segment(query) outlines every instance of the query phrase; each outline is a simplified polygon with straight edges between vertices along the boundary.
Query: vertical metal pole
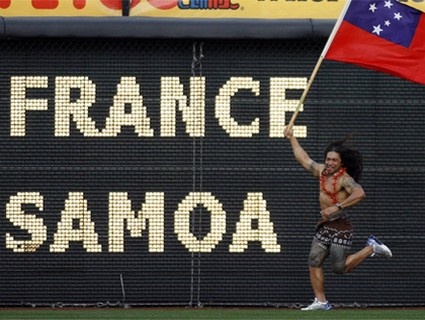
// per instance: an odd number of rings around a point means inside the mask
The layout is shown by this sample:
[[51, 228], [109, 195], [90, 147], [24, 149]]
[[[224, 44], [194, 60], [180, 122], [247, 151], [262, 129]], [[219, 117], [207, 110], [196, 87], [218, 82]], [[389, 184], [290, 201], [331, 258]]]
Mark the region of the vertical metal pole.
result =
[[[202, 192], [203, 188], [202, 184], [203, 182], [203, 138], [193, 137], [192, 143], [193, 145], [193, 158], [192, 162], [193, 168], [192, 186], [193, 192]], [[190, 305], [201, 306], [200, 296], [201, 284], [201, 252], [196, 253], [192, 253], [191, 270], [191, 284]], [[191, 73], [193, 77], [202, 75], [203, 43], [198, 43], [193, 43]], [[202, 207], [200, 207], [198, 213], [199, 213], [198, 224], [198, 232], [196, 232], [194, 228], [196, 224], [195, 215], [193, 215], [191, 223], [194, 234], [201, 234], [202, 230]], [[195, 293], [196, 295], [196, 302], [195, 299]]]
[[130, 12], [131, 4], [131, 0], [122, 0], [122, 16], [129, 16]]

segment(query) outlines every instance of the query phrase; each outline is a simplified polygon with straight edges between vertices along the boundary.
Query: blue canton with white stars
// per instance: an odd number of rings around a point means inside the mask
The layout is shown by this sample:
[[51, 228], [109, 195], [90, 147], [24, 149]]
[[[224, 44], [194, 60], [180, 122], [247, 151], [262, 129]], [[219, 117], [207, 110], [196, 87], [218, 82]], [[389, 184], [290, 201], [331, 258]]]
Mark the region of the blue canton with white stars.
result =
[[420, 17], [422, 13], [415, 9], [399, 3], [395, 0], [352, 0], [350, 5], [345, 15], [344, 20], [374, 35], [394, 43], [405, 47], [409, 47], [415, 34], [419, 21]]

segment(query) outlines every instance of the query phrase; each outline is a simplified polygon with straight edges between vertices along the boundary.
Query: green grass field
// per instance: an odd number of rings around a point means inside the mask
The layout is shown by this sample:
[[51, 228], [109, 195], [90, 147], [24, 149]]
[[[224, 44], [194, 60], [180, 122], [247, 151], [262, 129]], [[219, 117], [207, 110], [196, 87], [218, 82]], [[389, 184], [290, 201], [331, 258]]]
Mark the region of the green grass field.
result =
[[0, 319], [11, 320], [41, 319], [64, 320], [82, 319], [93, 320], [107, 319], [122, 320], [166, 320], [170, 319], [189, 320], [201, 319], [214, 320], [284, 320], [303, 319], [301, 320], [315, 319], [360, 320], [391, 319], [405, 320], [416, 319], [425, 319], [425, 309], [408, 308], [386, 309], [370, 309], [366, 308], [358, 309], [353, 308], [328, 311], [323, 311], [303, 312], [295, 309], [275, 308], [131, 308], [127, 309], [109, 308], [95, 309], [97, 308], [57, 308], [11, 309], [5, 308], [0, 310]]

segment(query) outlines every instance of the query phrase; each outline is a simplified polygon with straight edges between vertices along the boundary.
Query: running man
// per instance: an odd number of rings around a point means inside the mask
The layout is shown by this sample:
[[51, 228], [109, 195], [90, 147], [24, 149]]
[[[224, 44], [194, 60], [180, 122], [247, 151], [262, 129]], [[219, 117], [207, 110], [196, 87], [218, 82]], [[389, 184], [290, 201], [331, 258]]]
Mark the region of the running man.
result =
[[315, 162], [302, 147], [294, 135], [292, 128], [286, 127], [284, 132], [286, 137], [290, 142], [295, 158], [303, 167], [319, 180], [320, 190], [319, 201], [321, 210], [319, 220], [316, 226], [316, 232], [312, 242], [309, 257], [309, 273], [311, 285], [315, 296], [313, 303], [301, 310], [305, 311], [314, 310], [329, 310], [333, 308], [326, 298], [324, 286], [324, 274], [322, 266], [326, 258], [330, 256], [333, 273], [342, 274], [350, 272], [370, 256], [382, 256], [388, 258], [392, 257], [392, 251], [373, 235], [368, 238], [364, 248], [353, 254], [349, 254], [352, 245], [353, 231], [352, 225], [347, 213], [347, 208], [352, 207], [364, 199], [365, 193], [358, 181], [361, 177], [363, 166], [362, 162], [363, 158], [359, 152], [350, 148], [346, 145], [347, 139], [333, 142], [328, 145], [324, 151], [325, 163], [321, 164]]

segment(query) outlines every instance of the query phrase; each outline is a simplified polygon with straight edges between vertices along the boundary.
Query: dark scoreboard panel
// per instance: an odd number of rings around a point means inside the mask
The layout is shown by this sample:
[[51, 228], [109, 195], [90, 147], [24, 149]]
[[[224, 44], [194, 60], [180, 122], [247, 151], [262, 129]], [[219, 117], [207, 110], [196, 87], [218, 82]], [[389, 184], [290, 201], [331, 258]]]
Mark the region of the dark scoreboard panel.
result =
[[[112, 39], [3, 39], [0, 43], [0, 164], [0, 305], [9, 305], [212, 305], [291, 306], [308, 303], [312, 297], [308, 276], [307, 257], [318, 213], [318, 182], [295, 162], [290, 146], [283, 136], [283, 129], [290, 119], [324, 45], [326, 40], [280, 40], [212, 41]], [[365, 155], [364, 172], [361, 182], [368, 197], [350, 212], [356, 230], [353, 250], [361, 249], [370, 233], [380, 237], [393, 251], [393, 260], [370, 258], [353, 273], [342, 276], [332, 274], [329, 265], [325, 265], [327, 296], [335, 305], [423, 305], [424, 288], [425, 220], [423, 198], [425, 187], [425, 88], [408, 81], [341, 63], [324, 61], [295, 123], [300, 142], [315, 160], [322, 161], [326, 143], [353, 133], [352, 145]]]

